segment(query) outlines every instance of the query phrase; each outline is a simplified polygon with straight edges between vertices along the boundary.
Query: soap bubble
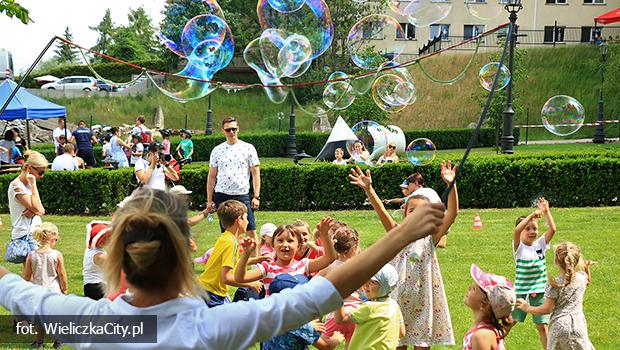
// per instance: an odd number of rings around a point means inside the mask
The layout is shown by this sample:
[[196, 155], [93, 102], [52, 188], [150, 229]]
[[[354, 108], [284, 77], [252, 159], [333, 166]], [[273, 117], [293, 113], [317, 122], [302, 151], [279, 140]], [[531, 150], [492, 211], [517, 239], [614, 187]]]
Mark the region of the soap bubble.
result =
[[470, 14], [477, 18], [484, 20], [491, 20], [496, 18], [504, 11], [504, 7], [505, 3], [501, 1], [492, 1], [478, 2], [474, 0], [466, 0], [465, 3], [468, 10]]
[[311, 55], [312, 50], [310, 42], [306, 37], [298, 34], [293, 34], [287, 38], [282, 49], [281, 49], [278, 57], [281, 67], [293, 64], [298, 65], [308, 61]]
[[436, 148], [433, 142], [426, 138], [419, 138], [414, 140], [407, 146], [406, 151], [407, 157], [411, 163], [417, 166], [425, 166], [431, 163], [435, 159], [436, 155]]
[[256, 71], [263, 85], [265, 85], [264, 89], [270, 101], [274, 103], [279, 104], [285, 101], [289, 91], [283, 87], [268, 87], [273, 86], [282, 85], [281, 81], [269, 71], [263, 59], [260, 47], [260, 38], [257, 38], [249, 43], [244, 50], [243, 55], [245, 61], [250, 67]]
[[227, 23], [219, 17], [212, 15], [199, 15], [187, 22], [184, 28], [181, 38], [182, 49], [186, 57], [193, 55], [197, 58], [203, 58], [214, 53], [225, 39], [228, 28]]
[[560, 95], [550, 98], [544, 105], [541, 112], [542, 121], [545, 128], [550, 132], [558, 136], [567, 136], [573, 134], [579, 130], [583, 124], [585, 119], [585, 110], [581, 103], [572, 97], [564, 95]]
[[406, 15], [409, 22], [417, 27], [426, 27], [439, 22], [445, 18], [450, 14], [452, 7], [452, 3], [448, 0], [412, 0], [406, 8]]
[[[361, 163], [365, 163], [371, 165], [371, 159], [376, 158], [376, 153], [381, 152], [387, 143], [387, 135], [384, 128], [378, 123], [374, 121], [366, 120], [355, 124], [351, 129], [357, 137], [357, 140], [348, 140], [346, 146], [348, 152], [355, 161]], [[361, 144], [363, 150], [361, 153], [359, 149]]]
[[485, 65], [480, 69], [479, 74], [479, 79], [480, 83], [485, 90], [491, 91], [494, 79], [500, 66], [500, 73], [496, 87], [495, 91], [499, 91], [505, 88], [509, 84], [511, 77], [510, 72], [505, 65], [501, 65], [497, 62], [492, 62]]
[[401, 54], [404, 49], [404, 42], [400, 41], [390, 41], [389, 47], [380, 49], [377, 46], [376, 39], [381, 39], [399, 37], [404, 37], [404, 30], [398, 21], [392, 17], [381, 14], [374, 14], [365, 17], [356, 23], [351, 29], [348, 34], [346, 44], [350, 52], [352, 60], [357, 66], [361, 68], [374, 70], [381, 66], [385, 61], [393, 61]]
[[324, 53], [329, 47], [333, 39], [334, 33], [334, 28], [328, 6], [324, 0], [306, 0], [301, 8], [295, 12], [287, 13], [279, 12], [273, 9], [267, 0], [258, 0], [257, 10], [258, 18], [263, 30], [268, 28], [279, 29], [289, 33], [295, 33], [303, 36], [309, 39], [312, 49], [311, 59], [315, 59]]
[[349, 82], [357, 95], [363, 95], [367, 93], [371, 89], [375, 79], [376, 74], [368, 74], [353, 78]]
[[[346, 81], [339, 81], [328, 83], [323, 92], [323, 100], [326, 106], [331, 109], [342, 110], [347, 108], [355, 101], [355, 94], [352, 86]], [[328, 80], [343, 79], [347, 79], [349, 75], [338, 71], [333, 73], [329, 76]]]
[[415, 101], [415, 97], [416, 89], [412, 83], [394, 74], [385, 74], [377, 78], [372, 89], [372, 97], [376, 104], [382, 109], [391, 113], [400, 111]]
[[299, 10], [304, 4], [305, 0], [268, 0], [269, 5], [274, 9], [279, 12], [286, 13], [293, 12]]

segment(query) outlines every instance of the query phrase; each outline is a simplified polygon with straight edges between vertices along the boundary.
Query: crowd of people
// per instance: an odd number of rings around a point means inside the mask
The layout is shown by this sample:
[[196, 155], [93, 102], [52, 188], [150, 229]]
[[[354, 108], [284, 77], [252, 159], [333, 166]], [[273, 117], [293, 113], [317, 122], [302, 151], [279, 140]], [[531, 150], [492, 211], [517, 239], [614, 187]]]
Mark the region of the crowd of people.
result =
[[[371, 171], [352, 168], [348, 180], [365, 193], [386, 233], [376, 242], [362, 251], [360, 233], [351, 225], [324, 217], [313, 228], [305, 220], [263, 224], [257, 238], [254, 211], [260, 207], [260, 163], [255, 147], [238, 139], [239, 125], [235, 118], [225, 118], [221, 128], [227, 140], [212, 150], [206, 187], [207, 209], [192, 218], [188, 217], [187, 190], [180, 185], [169, 190], [159, 185], [166, 174], [173, 176], [168, 164], [159, 163], [166, 145], [151, 145], [135, 163], [136, 175], [143, 185], [120, 203], [110, 222], [95, 222], [89, 225], [88, 240], [83, 259], [84, 296], [68, 295], [64, 257], [55, 247], [60, 235], [57, 227], [43, 220], [45, 209], [37, 188], [49, 164], [41, 153], [26, 151], [20, 175], [9, 186], [8, 195], [12, 226], [11, 247], [23, 244], [30, 252], [15, 261], [24, 264], [23, 276], [12, 274], [0, 265], [0, 304], [16, 315], [157, 315], [157, 348], [245, 349], [259, 341], [262, 349], [306, 349], [310, 344], [320, 349], [333, 349], [344, 341], [346, 349], [429, 349], [434, 346], [455, 344], [452, 321], [436, 250], [459, 214], [459, 198], [456, 184], [450, 189], [445, 208], [436, 192], [426, 187], [420, 174], [411, 174], [401, 186], [404, 198], [389, 200], [403, 204], [404, 220], [397, 224], [374, 189]], [[524, 322], [526, 314], [532, 314], [543, 349], [594, 349], [588, 338], [582, 304], [592, 262], [584, 260], [579, 247], [566, 241], [557, 247], [554, 260], [561, 274], [547, 282], [545, 253], [557, 229], [547, 201], [543, 197], [530, 215], [518, 218], [512, 236], [512, 251], [516, 266], [514, 285], [508, 278], [489, 273], [472, 263], [470, 271], [472, 282], [463, 300], [472, 312], [472, 325], [463, 338], [462, 349], [501, 350], [514, 323]], [[198, 262], [205, 265], [202, 274], [195, 276], [190, 252], [196, 250], [189, 227], [216, 212], [222, 232], [212, 248]], [[448, 187], [454, 182], [457, 165], [441, 162], [440, 176]], [[116, 129], [110, 140], [112, 155], [125, 145]], [[151, 348], [153, 344], [119, 343], [114, 348]], [[543, 216], [549, 228], [540, 238], [537, 221]], [[112, 344], [71, 344], [77, 348], [107, 348]], [[42, 335], [34, 340], [33, 347], [42, 347]], [[188, 156], [187, 143], [176, 148]], [[74, 151], [65, 144], [67, 154]], [[62, 338], [52, 345], [60, 346]]]

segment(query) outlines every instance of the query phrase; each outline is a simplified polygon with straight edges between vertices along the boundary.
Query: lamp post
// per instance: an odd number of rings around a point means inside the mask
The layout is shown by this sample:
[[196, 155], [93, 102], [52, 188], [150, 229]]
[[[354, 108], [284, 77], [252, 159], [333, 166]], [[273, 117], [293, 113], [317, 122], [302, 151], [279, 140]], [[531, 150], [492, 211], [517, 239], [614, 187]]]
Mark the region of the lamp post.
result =
[[606, 43], [602, 43], [604, 44], [599, 45], [601, 55], [600, 74], [600, 85], [598, 105], [597, 123], [595, 128], [595, 132], [593, 140], [594, 143], [605, 143], [604, 124], [604, 108], [603, 93], [604, 75], [606, 56], [608, 51], [608, 47]]
[[297, 154], [296, 145], [296, 138], [295, 115], [295, 104], [294, 99], [292, 95], [290, 95], [291, 107], [289, 127], [289, 132], [287, 145], [286, 156], [292, 159]]
[[205, 133], [207, 135], [211, 135], [213, 134], [212, 115], [212, 108], [211, 99], [212, 95], [211, 92], [208, 96], [208, 104], [207, 117], [207, 121]]
[[513, 132], [514, 118], [513, 99], [512, 92], [514, 77], [514, 51], [516, 43], [517, 33], [517, 28], [516, 24], [517, 18], [517, 14], [523, 7], [520, 0], [508, 0], [505, 9], [510, 13], [509, 20], [512, 28], [510, 37], [506, 39], [509, 40], [509, 58], [508, 67], [511, 77], [506, 90], [507, 103], [503, 115], [503, 131], [501, 139], [501, 147], [502, 153], [509, 154], [514, 154], [514, 139]]
[[278, 125], [278, 132], [281, 132], [281, 122], [284, 117], [284, 113], [283, 112], [279, 112], [277, 113]]

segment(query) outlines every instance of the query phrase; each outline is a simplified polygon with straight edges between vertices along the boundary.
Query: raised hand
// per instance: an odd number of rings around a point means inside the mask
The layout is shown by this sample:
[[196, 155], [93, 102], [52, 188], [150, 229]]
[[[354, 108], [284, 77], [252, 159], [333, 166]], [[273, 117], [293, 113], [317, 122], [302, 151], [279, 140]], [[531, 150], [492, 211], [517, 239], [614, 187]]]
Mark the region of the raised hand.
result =
[[329, 217], [323, 217], [320, 222], [316, 225], [317, 230], [321, 233], [327, 233], [332, 225], [334, 221], [334, 219]]
[[251, 237], [244, 237], [239, 240], [239, 245], [243, 252], [243, 254], [247, 254], [248, 255], [252, 253], [255, 249], [256, 245], [256, 241]]
[[445, 161], [441, 161], [441, 176], [443, 180], [446, 184], [449, 184], [454, 180], [457, 169], [458, 168], [458, 164], [453, 167], [452, 168], [451, 160], [448, 160], [447, 165]]
[[411, 242], [429, 235], [435, 233], [442, 224], [445, 213], [445, 207], [442, 203], [432, 204], [424, 202], [418, 205], [414, 211], [408, 214], [400, 227], [406, 231], [408, 236], [411, 240]]
[[547, 200], [543, 197], [540, 197], [538, 201], [538, 205], [539, 211], [540, 209], [542, 213], [545, 214], [549, 211], [549, 204]]
[[372, 184], [372, 180], [370, 170], [366, 170], [366, 173], [363, 172], [359, 166], [351, 169], [352, 174], [348, 176], [351, 184], [356, 185], [365, 190], [368, 190]]

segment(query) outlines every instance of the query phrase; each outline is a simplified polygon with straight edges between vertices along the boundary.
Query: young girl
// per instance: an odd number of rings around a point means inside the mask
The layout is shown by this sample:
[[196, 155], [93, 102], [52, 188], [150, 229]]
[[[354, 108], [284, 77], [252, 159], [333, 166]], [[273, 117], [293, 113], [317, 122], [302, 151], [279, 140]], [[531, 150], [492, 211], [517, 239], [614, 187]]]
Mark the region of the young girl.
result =
[[[404, 350], [408, 346], [414, 346], [414, 349], [428, 349], [433, 345], [454, 345], [453, 330], [448, 307], [446, 295], [435, 251], [435, 247], [448, 230], [454, 221], [458, 213], [458, 199], [456, 183], [448, 196], [448, 208], [442, 224], [436, 232], [429, 236], [410, 245], [404, 250], [391, 262], [398, 271], [400, 278], [399, 284], [392, 294], [393, 298], [397, 300], [403, 312], [406, 334], [400, 341], [399, 349]], [[358, 166], [349, 176], [351, 183], [364, 189], [371, 204], [377, 213], [386, 231], [393, 230], [397, 225], [384, 207], [380, 199], [373, 189], [371, 175], [368, 169], [365, 175]], [[410, 197], [406, 204], [404, 214], [406, 219], [416, 207], [429, 202], [427, 198], [420, 196]], [[457, 165], [453, 169], [450, 162], [441, 162], [441, 176], [446, 184], [450, 184], [454, 178]]]
[[369, 160], [370, 155], [362, 141], [358, 140], [354, 142], [351, 152], [351, 156], [348, 160], [349, 163], [366, 164], [371, 165], [370, 158]]
[[271, 259], [275, 259], [275, 252], [271, 244], [272, 242], [273, 235], [277, 228], [273, 223], [266, 223], [261, 226], [260, 231], [261, 240], [260, 247], [260, 256], [267, 256], [271, 258]]
[[[15, 315], [42, 315], [46, 314], [71, 315], [157, 315], [156, 343], [149, 346], [158, 348], [195, 349], [245, 349], [260, 341], [265, 341], [285, 332], [299, 327], [320, 315], [326, 314], [342, 305], [342, 299], [356, 290], [407, 245], [436, 231], [444, 218], [444, 206], [422, 204], [406, 217], [402, 224], [367, 249], [324, 277], [316, 276], [308, 283], [261, 300], [226, 304], [210, 310], [200, 297], [204, 295], [199, 286], [190, 260], [189, 243], [190, 230], [187, 224], [187, 206], [180, 198], [162, 191], [144, 188], [137, 191], [125, 205], [117, 211], [112, 221], [113, 233], [107, 246], [108, 258], [103, 267], [108, 290], [118, 290], [122, 270], [133, 295], [122, 295], [113, 301], [103, 299], [98, 301], [74, 295], [53, 294], [46, 288], [29, 283], [0, 265], [0, 305]], [[79, 339], [73, 346], [77, 349], [135, 349], [137, 344], [120, 339], [114, 344], [91, 343], [81, 345]], [[188, 318], [195, 321], [189, 329], [177, 325], [187, 323]]]
[[464, 304], [471, 308], [474, 318], [474, 322], [472, 326], [465, 335], [463, 341], [463, 350], [505, 350], [504, 340], [513, 324], [510, 316], [515, 303], [516, 297], [514, 287], [510, 281], [504, 277], [484, 272], [473, 263], [470, 269], [470, 273], [475, 283], [469, 286], [468, 291], [464, 299]]
[[[40, 248], [30, 253], [26, 260], [23, 279], [38, 285], [42, 286], [54, 293], [63, 294], [67, 294], [67, 277], [62, 254], [58, 250], [54, 249], [58, 240], [58, 229], [55, 225], [48, 222], [45, 222], [35, 228], [33, 234], [34, 239], [40, 244]], [[30, 346], [38, 348], [43, 347], [44, 334], [44, 329], [37, 327], [38, 332], [35, 340]], [[61, 344], [56, 340], [53, 345], [54, 348], [60, 348]]]
[[171, 143], [169, 137], [170, 139], [170, 131], [167, 129], [161, 129], [160, 132], [162, 136], [163, 140], [162, 141], [163, 154], [166, 155], [170, 155], [171, 153]]
[[313, 259], [319, 258], [324, 255], [324, 248], [319, 246], [314, 242], [310, 241], [310, 227], [308, 223], [303, 220], [297, 219], [292, 225], [298, 230], [301, 235], [301, 242], [300, 247], [295, 256], [295, 260], [300, 260], [304, 258]]
[[136, 134], [132, 134], [131, 141], [133, 145], [131, 149], [130, 165], [134, 167], [138, 160], [142, 158], [144, 153], [144, 146], [142, 142], [142, 137], [140, 133], [134, 133]]
[[580, 248], [573, 243], [567, 242], [559, 245], [555, 251], [555, 265], [560, 269], [560, 276], [554, 279], [550, 277], [545, 289], [545, 300], [543, 305], [535, 307], [530, 305], [523, 299], [517, 299], [517, 307], [524, 312], [536, 315], [551, 313], [548, 338], [547, 349], [568, 350], [594, 350], [593, 346], [589, 340], [585, 316], [583, 312], [583, 299], [586, 287], [590, 282], [590, 273], [589, 268], [594, 262], [590, 260], [584, 260], [584, 271], [578, 271], [581, 259]]
[[[333, 236], [334, 247], [337, 253], [338, 258], [328, 267], [321, 271], [320, 275], [324, 275], [333, 269], [337, 268], [358, 254], [359, 254], [359, 235], [357, 231], [351, 228], [345, 226], [336, 230]], [[325, 326], [325, 332], [321, 335], [327, 339], [331, 337], [336, 332], [340, 332], [345, 338], [347, 346], [346, 348], [349, 349], [350, 341], [355, 329], [355, 323], [345, 324], [338, 324], [335, 319], [334, 313], [329, 313], [326, 319]], [[344, 310], [345, 314], [349, 314], [360, 306], [362, 301], [359, 293], [356, 291], [344, 299]]]
[[308, 276], [321, 270], [326, 267], [334, 261], [336, 257], [333, 243], [329, 237], [329, 228], [334, 219], [328, 218], [323, 218], [319, 224], [317, 224], [317, 228], [321, 233], [322, 240], [326, 242], [325, 247], [325, 255], [315, 259], [304, 258], [298, 261], [294, 258], [300, 247], [302, 239], [299, 231], [294, 225], [282, 225], [274, 232], [273, 237], [272, 244], [275, 251], [276, 259], [270, 262], [265, 261], [259, 264], [257, 269], [247, 271], [248, 260], [251, 254], [255, 249], [255, 241], [250, 238], [243, 239], [240, 243], [243, 253], [237, 265], [235, 272], [235, 281], [239, 283], [248, 283], [262, 279], [266, 291], [266, 295], [269, 295], [269, 285], [276, 275], [287, 273], [294, 275], [301, 274]]
[[102, 267], [107, 255], [103, 248], [111, 233], [111, 228], [108, 223], [101, 222], [88, 225], [90, 230], [88, 246], [85, 251], [83, 261], [83, 283], [84, 295], [94, 300], [98, 300], [104, 298], [105, 283], [104, 283]]

